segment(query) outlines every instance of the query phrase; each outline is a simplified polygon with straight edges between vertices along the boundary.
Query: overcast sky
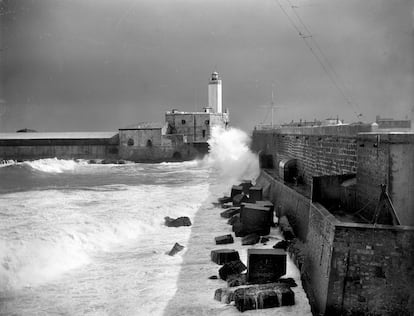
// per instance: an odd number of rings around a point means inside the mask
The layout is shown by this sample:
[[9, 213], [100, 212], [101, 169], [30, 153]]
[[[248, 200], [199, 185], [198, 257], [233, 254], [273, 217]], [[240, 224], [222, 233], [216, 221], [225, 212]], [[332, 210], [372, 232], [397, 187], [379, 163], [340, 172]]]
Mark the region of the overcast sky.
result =
[[210, 73], [215, 70], [219, 72], [223, 81], [223, 108], [229, 108], [231, 124], [248, 131], [263, 121], [271, 123], [266, 105], [270, 105], [273, 85], [275, 104], [282, 107], [275, 110], [275, 123], [301, 119], [308, 120], [339, 116], [349, 122], [358, 120], [373, 121], [376, 114], [402, 119], [409, 115], [414, 102], [414, 0], [165, 0], [4, 0], [0, 2], [1, 38], [0, 133], [27, 127], [41, 131], [107, 131], [144, 121], [164, 121], [164, 111], [174, 108], [185, 110], [201, 110], [207, 103], [207, 86]]

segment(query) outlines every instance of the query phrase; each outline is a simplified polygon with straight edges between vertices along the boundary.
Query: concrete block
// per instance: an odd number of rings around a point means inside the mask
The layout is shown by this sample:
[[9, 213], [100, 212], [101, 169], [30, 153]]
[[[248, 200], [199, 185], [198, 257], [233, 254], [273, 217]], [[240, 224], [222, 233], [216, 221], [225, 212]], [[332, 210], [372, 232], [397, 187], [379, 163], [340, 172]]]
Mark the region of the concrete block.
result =
[[273, 282], [277, 281], [280, 277], [286, 274], [286, 252], [281, 249], [248, 249], [248, 266], [247, 279], [249, 283], [264, 283]]
[[184, 246], [180, 245], [179, 243], [175, 243], [173, 247], [167, 254], [171, 256], [173, 256], [177, 253], [184, 249]]
[[235, 215], [239, 213], [240, 213], [240, 207], [231, 207], [220, 213], [220, 216], [224, 218], [230, 218]]
[[253, 245], [259, 242], [260, 240], [260, 235], [256, 234], [257, 233], [252, 233], [247, 235], [242, 238], [242, 245]]
[[243, 203], [248, 201], [248, 196], [243, 193], [239, 194], [238, 194], [233, 197], [233, 206], [239, 206]]
[[248, 233], [252, 233], [256, 232], [261, 235], [268, 235], [270, 232], [271, 223], [271, 219], [272, 214], [269, 208], [261, 206], [256, 204], [248, 203], [243, 203], [241, 207], [240, 215], [240, 219], [244, 229]]
[[215, 291], [214, 298], [216, 300], [226, 304], [230, 304], [234, 299], [234, 290], [227, 288], [220, 288]]
[[238, 186], [234, 185], [233, 187], [232, 185], [231, 192], [231, 198], [233, 198], [237, 195], [243, 193], [243, 188], [242, 186]]
[[224, 264], [219, 270], [219, 275], [221, 279], [226, 280], [231, 275], [237, 275], [241, 273], [247, 269], [247, 268], [243, 263], [243, 262], [238, 259], [238, 260], [231, 261]]
[[[231, 287], [216, 289], [214, 297], [216, 300], [226, 304], [230, 304], [231, 302], [235, 300], [235, 294], [237, 291], [239, 298], [248, 295], [254, 295], [260, 291], [267, 291], [271, 290], [277, 293], [279, 302], [279, 306], [289, 306], [295, 304], [294, 292], [290, 290], [289, 284], [279, 283], [267, 283], [269, 284], [251, 285], [247, 287], [243, 285], [238, 287]], [[228, 278], [228, 280], [233, 279], [233, 275]], [[243, 274], [240, 275], [243, 276]]]
[[249, 188], [249, 193], [248, 191], [249, 197], [249, 201], [250, 203], [254, 203], [257, 201], [258, 201], [262, 200], [263, 196], [263, 190], [261, 187], [255, 186], [253, 186]]
[[247, 284], [247, 275], [245, 274], [236, 274], [228, 276], [227, 281], [227, 286], [230, 287], [235, 287], [245, 285]]
[[270, 201], [266, 200], [259, 200], [254, 203], [257, 204], [257, 205], [269, 208], [269, 216], [272, 227], [275, 223], [274, 218], [275, 212], [274, 208], [274, 204]]
[[284, 284], [274, 283], [269, 284], [257, 285], [254, 286], [239, 288], [234, 291], [233, 298], [237, 309], [242, 312], [249, 310], [262, 309], [283, 306], [290, 306], [295, 304], [295, 300], [294, 293], [288, 285]]
[[282, 249], [286, 251], [290, 243], [291, 242], [284, 240], [282, 240], [278, 242], [273, 246], [273, 248], [278, 249]]
[[230, 225], [232, 225], [237, 222], [240, 222], [240, 214], [236, 214], [230, 218], [227, 223]]
[[251, 180], [244, 180], [238, 185], [241, 186], [244, 194], [248, 194], [249, 190], [249, 188], [253, 186], [251, 182]]
[[216, 237], [215, 238], [216, 245], [223, 244], [229, 244], [234, 243], [234, 240], [231, 234], [229, 234], [225, 235]]
[[237, 309], [241, 312], [248, 310], [254, 310], [270, 308], [279, 307], [280, 305], [278, 295], [275, 291], [271, 290], [257, 290], [253, 291], [235, 291], [234, 296], [235, 305]]
[[232, 202], [221, 204], [220, 203], [221, 207], [221, 208], [226, 209], [233, 207], [233, 202], [231, 201]]
[[239, 252], [233, 249], [217, 249], [211, 251], [211, 260], [216, 263], [220, 265], [222, 265], [228, 262], [234, 261], [235, 260], [239, 260]]
[[224, 196], [225, 197], [218, 198], [218, 202], [221, 204], [232, 202], [232, 197]]

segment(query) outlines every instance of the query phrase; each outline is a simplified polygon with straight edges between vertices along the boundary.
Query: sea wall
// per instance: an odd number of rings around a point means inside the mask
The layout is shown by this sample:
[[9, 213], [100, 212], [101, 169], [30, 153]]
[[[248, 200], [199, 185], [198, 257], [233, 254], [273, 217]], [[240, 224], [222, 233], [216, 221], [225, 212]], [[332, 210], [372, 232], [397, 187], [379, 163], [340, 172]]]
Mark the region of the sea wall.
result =
[[327, 315], [344, 313], [353, 314], [358, 313], [368, 315], [414, 315], [414, 307], [414, 227], [403, 226], [369, 225], [342, 222], [335, 225], [335, 233], [332, 248], [332, 256], [330, 266], [329, 284], [326, 311]]
[[62, 159], [117, 159], [118, 155], [118, 140], [115, 136], [114, 138], [89, 138], [76, 139], [67, 138], [29, 139], [0, 139], [0, 160], [30, 160], [46, 158], [52, 158], [56, 157]]
[[380, 184], [386, 184], [389, 195], [393, 203], [397, 214], [402, 224], [414, 226], [414, 133], [404, 133], [362, 133], [358, 135], [357, 152], [358, 161], [357, 168], [357, 208], [364, 208], [362, 215], [368, 219], [372, 219], [372, 215], [377, 205], [380, 194]]
[[311, 203], [309, 211], [309, 222], [308, 233], [306, 243], [306, 249], [304, 265], [302, 271], [302, 276], [305, 287], [313, 308], [319, 314], [324, 314], [327, 305], [330, 279], [331, 259], [333, 247], [333, 242], [335, 234], [335, 225], [338, 221], [323, 207], [317, 203]]
[[310, 199], [296, 191], [295, 189], [275, 179], [269, 174], [262, 170], [255, 184], [264, 188], [263, 193], [275, 206], [277, 216], [287, 216], [291, 225], [294, 229], [297, 236], [304, 242], [308, 233], [308, 223], [309, 215]]
[[252, 137], [252, 149], [260, 155], [271, 157], [274, 167], [278, 168], [280, 161], [284, 159], [296, 159], [298, 175], [301, 177], [308, 193], [310, 193], [312, 181], [312, 177], [317, 176], [355, 173], [357, 166], [357, 134], [361, 132], [367, 132], [371, 131], [371, 125], [367, 124], [356, 124], [354, 125], [322, 126], [316, 127], [288, 127], [278, 128], [271, 130], [254, 130]]
[[414, 225], [414, 164], [414, 132], [383, 132], [379, 131], [369, 132], [371, 125], [365, 124], [357, 124], [355, 125], [348, 125], [317, 127], [287, 127], [270, 130], [254, 130], [252, 138], [252, 149], [258, 153], [262, 163], [262, 167], [274, 169], [274, 174], [278, 174], [279, 163], [285, 159], [295, 159], [296, 171], [304, 190], [304, 195], [310, 196], [313, 177], [330, 175], [357, 174], [355, 209], [363, 209], [361, 215], [369, 221], [373, 219], [374, 213], [381, 193], [380, 184], [387, 184], [387, 190], [402, 225]]
[[[147, 162], [152, 163], [166, 161], [178, 161], [195, 159], [204, 155], [208, 152], [208, 143], [198, 143], [190, 144], [186, 142], [185, 136], [181, 135], [161, 135], [161, 129], [138, 131], [133, 130], [126, 130], [119, 134], [111, 133], [29, 133], [18, 133], [0, 134], [0, 160], [31, 160], [47, 158], [72, 159], [98, 159], [117, 160], [121, 159], [138, 162]], [[122, 142], [120, 142], [120, 134], [122, 138]]]
[[297, 236], [305, 243], [304, 264], [301, 270], [303, 283], [315, 314], [326, 315], [410, 315], [414, 310], [414, 271], [412, 267], [414, 263], [414, 226], [397, 226], [362, 224], [340, 221], [322, 205], [313, 201], [297, 192], [291, 187], [274, 178], [263, 169], [256, 183], [264, 188], [265, 197], [273, 202], [280, 215], [285, 215], [289, 218]]

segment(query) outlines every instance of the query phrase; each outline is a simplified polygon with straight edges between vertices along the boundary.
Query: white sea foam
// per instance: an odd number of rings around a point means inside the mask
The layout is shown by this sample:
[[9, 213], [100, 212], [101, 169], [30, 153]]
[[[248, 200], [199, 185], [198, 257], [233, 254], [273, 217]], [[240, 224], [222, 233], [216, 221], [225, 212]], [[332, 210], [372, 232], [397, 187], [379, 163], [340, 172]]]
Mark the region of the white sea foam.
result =
[[210, 150], [209, 155], [205, 158], [208, 165], [218, 172], [218, 176], [221, 182], [228, 186], [244, 179], [249, 180], [255, 180], [258, 176], [260, 172], [258, 158], [255, 154], [251, 152], [249, 147], [250, 139], [246, 133], [238, 129], [234, 128], [225, 129], [220, 127], [214, 127], [212, 130], [212, 134], [209, 140]]
[[42, 172], [53, 173], [60, 173], [69, 171], [73, 171], [77, 166], [86, 164], [86, 161], [78, 162], [71, 160], [66, 160], [54, 158], [45, 158], [47, 159], [42, 159], [31, 161], [26, 161], [22, 163], [34, 169]]
[[9, 166], [17, 163], [16, 162], [15, 160], [1, 160], [0, 163], [0, 168], [3, 167]]
[[65, 272], [85, 265], [94, 260], [94, 256], [102, 252], [109, 252], [132, 243], [136, 243], [145, 234], [159, 234], [163, 228], [164, 217], [193, 216], [200, 205], [200, 197], [205, 196], [208, 186], [204, 184], [189, 186], [170, 187], [147, 185], [135, 187], [119, 185], [112, 185], [110, 193], [91, 190], [58, 191], [52, 190], [6, 194], [2, 196], [2, 201], [8, 205], [3, 216], [5, 220], [0, 226], [0, 292], [18, 289], [26, 285], [34, 286], [53, 280]]

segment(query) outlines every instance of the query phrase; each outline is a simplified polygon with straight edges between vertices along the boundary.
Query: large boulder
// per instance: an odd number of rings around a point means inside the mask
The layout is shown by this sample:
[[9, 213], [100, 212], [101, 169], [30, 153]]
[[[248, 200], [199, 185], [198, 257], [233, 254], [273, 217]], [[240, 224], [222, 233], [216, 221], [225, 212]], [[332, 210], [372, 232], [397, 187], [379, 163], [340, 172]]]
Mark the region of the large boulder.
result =
[[169, 227], [176, 227], [187, 226], [191, 226], [192, 224], [189, 218], [187, 217], [179, 217], [175, 219], [171, 218], [167, 216], [167, 217], [163, 218], [165, 219], [165, 225]]

